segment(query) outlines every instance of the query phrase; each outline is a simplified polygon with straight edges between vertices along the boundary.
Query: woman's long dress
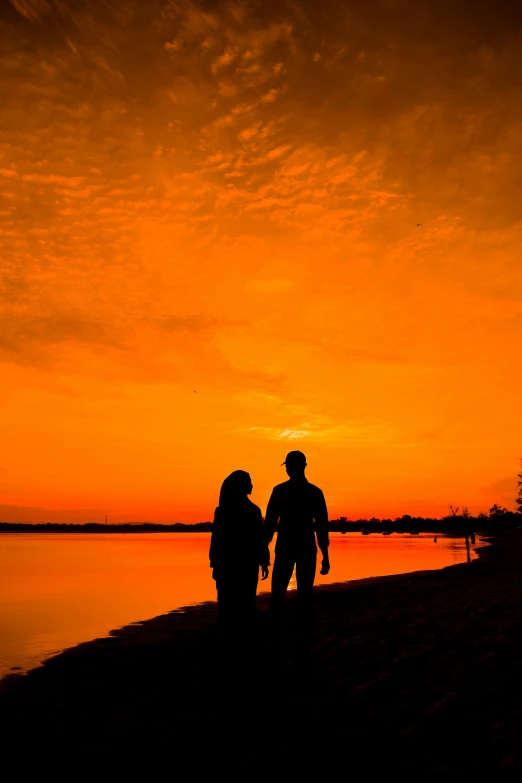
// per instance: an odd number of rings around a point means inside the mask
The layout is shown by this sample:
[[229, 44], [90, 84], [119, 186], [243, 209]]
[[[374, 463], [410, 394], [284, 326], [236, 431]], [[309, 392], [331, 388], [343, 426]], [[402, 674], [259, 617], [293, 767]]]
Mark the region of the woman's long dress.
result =
[[238, 630], [252, 622], [254, 616], [259, 567], [268, 567], [270, 557], [264, 534], [261, 510], [247, 498], [246, 500], [227, 508], [216, 507], [209, 554], [217, 589], [219, 622], [225, 628]]

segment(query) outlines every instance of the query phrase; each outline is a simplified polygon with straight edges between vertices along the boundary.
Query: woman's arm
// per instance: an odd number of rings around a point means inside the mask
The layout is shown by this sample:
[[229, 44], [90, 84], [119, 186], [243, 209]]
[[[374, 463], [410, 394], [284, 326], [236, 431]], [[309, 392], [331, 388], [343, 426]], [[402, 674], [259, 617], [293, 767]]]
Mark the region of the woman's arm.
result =
[[219, 567], [221, 558], [220, 556], [221, 544], [221, 514], [220, 509], [218, 506], [215, 511], [210, 544], [209, 554], [210, 566], [213, 570], [213, 578], [216, 579], [217, 575], [217, 571]]

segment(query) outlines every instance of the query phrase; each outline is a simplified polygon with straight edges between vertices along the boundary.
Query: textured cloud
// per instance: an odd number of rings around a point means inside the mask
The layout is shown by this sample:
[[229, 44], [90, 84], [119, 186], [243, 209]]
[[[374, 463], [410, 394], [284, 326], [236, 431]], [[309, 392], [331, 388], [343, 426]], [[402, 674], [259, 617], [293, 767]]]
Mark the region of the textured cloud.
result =
[[[117, 392], [140, 401], [125, 422], [147, 422], [143, 442], [160, 442], [154, 416], [168, 418], [177, 404], [176, 442], [190, 450], [191, 437], [212, 454], [208, 465], [217, 465], [223, 436], [232, 462], [248, 449], [268, 457], [281, 441], [303, 438], [319, 449], [339, 449], [332, 468], [345, 461], [356, 471], [372, 471], [361, 456], [364, 447], [402, 466], [402, 476], [411, 477], [425, 458], [412, 444], [425, 443], [428, 473], [464, 472], [455, 450], [463, 444], [477, 453], [468, 486], [488, 486], [488, 474], [508, 475], [521, 436], [515, 390], [521, 382], [517, 352], [522, 336], [522, 239], [519, 195], [522, 172], [522, 17], [517, 3], [452, 0], [417, 3], [408, 0], [356, 2], [268, 0], [262, 3], [192, 0], [108, 1], [13, 0], [0, 6], [0, 63], [4, 98], [0, 142], [0, 367], [5, 388], [16, 390], [6, 426], [24, 421], [27, 389], [41, 389], [31, 408], [48, 405], [49, 439], [62, 425], [62, 406], [47, 392], [54, 377], [88, 406]], [[100, 419], [120, 445], [126, 414], [100, 405]], [[402, 478], [402, 497], [422, 492], [435, 503], [438, 489]], [[83, 443], [91, 436], [77, 430], [84, 413], [70, 410], [65, 428]], [[10, 430], [10, 443], [21, 442], [21, 435]]]
[[47, 0], [9, 0], [12, 6], [23, 16], [27, 19], [32, 22], [40, 21], [42, 17], [50, 11], [50, 6]]
[[75, 343], [106, 346], [115, 344], [115, 337], [110, 335], [106, 327], [102, 324], [82, 313], [59, 313], [55, 311], [49, 315], [37, 315], [30, 311], [16, 314], [10, 313], [0, 315], [0, 351], [8, 356], [11, 354], [22, 358], [22, 362], [33, 358], [37, 360], [41, 355], [41, 350], [46, 347], [69, 343]]
[[303, 421], [290, 428], [265, 427], [261, 426], [250, 427], [248, 431], [257, 435], [280, 441], [293, 440], [302, 440], [304, 446], [317, 443], [340, 444], [355, 444], [359, 443], [370, 444], [386, 443], [395, 433], [388, 432], [385, 426], [353, 422], [335, 422], [324, 420], [322, 421]]

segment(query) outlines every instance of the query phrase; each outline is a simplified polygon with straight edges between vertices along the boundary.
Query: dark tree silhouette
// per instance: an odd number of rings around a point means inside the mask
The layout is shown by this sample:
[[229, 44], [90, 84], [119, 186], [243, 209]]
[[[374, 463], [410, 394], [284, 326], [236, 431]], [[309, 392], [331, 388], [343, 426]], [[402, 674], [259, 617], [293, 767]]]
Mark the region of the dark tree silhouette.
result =
[[496, 519], [508, 513], [507, 509], [495, 503], [489, 510], [489, 515], [490, 519]]
[[521, 469], [518, 475], [518, 479], [517, 483], [518, 489], [517, 498], [515, 502], [517, 505], [517, 511], [522, 515], [522, 458], [520, 461]]

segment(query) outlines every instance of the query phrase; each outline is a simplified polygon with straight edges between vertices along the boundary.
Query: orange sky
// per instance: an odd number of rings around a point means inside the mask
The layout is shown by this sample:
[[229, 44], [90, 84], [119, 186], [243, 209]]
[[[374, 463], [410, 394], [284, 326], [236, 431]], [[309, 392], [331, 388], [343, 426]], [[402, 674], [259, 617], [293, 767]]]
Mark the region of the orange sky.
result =
[[308, 455], [309, 478], [324, 488], [331, 516], [443, 515], [450, 503], [481, 512], [495, 501], [515, 509], [516, 475], [522, 450], [522, 14], [518, 3], [447, 0], [200, 2], [161, 0], [11, 0], [0, 7], [2, 114], [0, 129], [0, 519], [84, 521], [197, 521], [211, 518], [222, 479], [235, 468], [248, 469], [255, 485], [252, 499], [265, 509], [271, 487], [286, 477], [280, 464], [288, 450], [299, 447]]

